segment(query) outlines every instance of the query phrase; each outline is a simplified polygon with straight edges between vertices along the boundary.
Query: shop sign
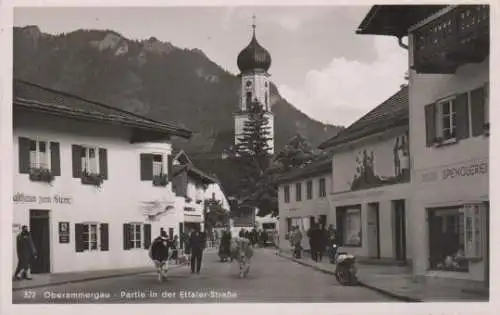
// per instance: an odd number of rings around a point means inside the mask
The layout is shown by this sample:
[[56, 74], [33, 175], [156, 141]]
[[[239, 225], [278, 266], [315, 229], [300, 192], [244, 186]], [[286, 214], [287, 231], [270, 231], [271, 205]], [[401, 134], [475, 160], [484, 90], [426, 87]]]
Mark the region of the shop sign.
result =
[[49, 204], [64, 204], [68, 205], [72, 204], [72, 198], [61, 194], [56, 194], [52, 196], [39, 196], [26, 194], [21, 192], [16, 192], [13, 197], [13, 202], [18, 203], [26, 203]]
[[461, 178], [488, 175], [488, 161], [474, 161], [469, 163], [456, 166], [445, 166], [439, 170], [435, 170], [423, 173], [421, 177], [421, 182], [431, 182], [441, 180], [448, 180], [457, 178]]
[[65, 244], [69, 243], [70, 235], [70, 226], [69, 222], [59, 222], [59, 243], [64, 244]]

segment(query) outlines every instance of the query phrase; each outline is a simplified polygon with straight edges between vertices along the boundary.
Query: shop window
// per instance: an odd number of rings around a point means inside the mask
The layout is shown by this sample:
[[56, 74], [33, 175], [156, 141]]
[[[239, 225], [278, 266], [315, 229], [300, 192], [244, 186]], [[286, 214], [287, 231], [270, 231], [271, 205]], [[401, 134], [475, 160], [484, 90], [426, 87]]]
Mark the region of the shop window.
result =
[[284, 188], [284, 201], [285, 203], [289, 203], [290, 201], [290, 187], [289, 185], [285, 185]]
[[436, 269], [450, 271], [462, 271], [467, 272], [469, 267], [469, 261], [479, 260], [482, 259], [482, 216], [484, 215], [486, 207], [482, 204], [467, 204], [453, 207], [433, 209], [429, 209], [429, 259], [431, 268]]
[[343, 246], [353, 246], [357, 247], [362, 246], [362, 237], [361, 210], [361, 206], [357, 206], [347, 207], [341, 207], [337, 208], [337, 227], [340, 234], [340, 239]]
[[109, 249], [109, 245], [108, 224], [104, 223], [82, 223], [78, 224], [75, 224], [75, 242], [76, 252], [93, 251], [106, 251]]
[[306, 186], [306, 191], [307, 199], [310, 200], [312, 199], [313, 193], [313, 182], [311, 181], [307, 181]]
[[326, 183], [325, 178], [320, 178], [319, 181], [319, 197], [322, 198], [326, 197]]
[[126, 250], [143, 248], [148, 250], [151, 243], [151, 224], [133, 223], [123, 224], [123, 229], [124, 249]]

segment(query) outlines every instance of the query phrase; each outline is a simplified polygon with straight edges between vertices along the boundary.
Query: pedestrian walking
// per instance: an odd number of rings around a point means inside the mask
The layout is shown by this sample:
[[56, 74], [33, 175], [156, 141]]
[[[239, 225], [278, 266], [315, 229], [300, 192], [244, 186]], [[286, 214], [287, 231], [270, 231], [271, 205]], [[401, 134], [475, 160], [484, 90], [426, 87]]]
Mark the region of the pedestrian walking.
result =
[[[30, 271], [32, 259], [37, 259], [37, 252], [33, 241], [30, 233], [27, 226], [23, 225], [21, 231], [16, 239], [16, 248], [17, 252], [18, 262], [13, 278], [13, 280], [20, 280], [21, 278], [27, 280], [32, 280], [32, 278], [28, 276], [28, 272]], [[18, 275], [22, 270], [21, 276]]]
[[311, 258], [313, 261], [317, 261], [317, 237], [315, 231], [315, 223], [313, 222], [311, 226], [307, 232], [308, 239], [309, 241]]
[[337, 245], [337, 232], [334, 226], [330, 224], [328, 230], [328, 255], [331, 263], [335, 263], [335, 257], [337, 249], [338, 248], [334, 245]]
[[179, 245], [179, 240], [178, 235], [175, 235], [172, 241], [171, 242], [172, 251], [172, 255], [171, 259], [174, 260], [176, 264], [179, 264], [179, 255], [178, 251]]
[[293, 241], [294, 255], [295, 258], [299, 259], [301, 258], [302, 246], [301, 248], [302, 237], [303, 237], [301, 232], [298, 226], [297, 225], [294, 229], [292, 236]]
[[184, 252], [186, 256], [188, 264], [189, 266], [191, 263], [191, 252], [190, 236], [193, 232], [193, 230], [191, 228], [189, 231], [189, 235], [188, 233], [184, 233]]
[[158, 279], [161, 283], [165, 278], [166, 280], [168, 269], [169, 251], [169, 247], [171, 246], [166, 233], [162, 228], [160, 232], [160, 236], [154, 239], [152, 243], [148, 253], [150, 258], [154, 263], [158, 273]]
[[191, 251], [191, 273], [195, 273], [199, 274], [200, 273], [203, 255], [203, 251], [205, 246], [206, 239], [204, 233], [200, 232], [198, 227], [191, 234], [189, 240], [190, 247]]

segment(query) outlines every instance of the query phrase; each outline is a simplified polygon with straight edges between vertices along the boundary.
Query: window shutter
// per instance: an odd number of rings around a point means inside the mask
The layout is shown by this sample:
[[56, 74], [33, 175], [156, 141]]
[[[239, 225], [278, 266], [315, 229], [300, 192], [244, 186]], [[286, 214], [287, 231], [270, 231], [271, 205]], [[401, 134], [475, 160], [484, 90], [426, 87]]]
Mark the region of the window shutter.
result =
[[30, 166], [30, 139], [21, 137], [19, 137], [19, 173], [24, 174], [30, 173], [29, 172]]
[[84, 250], [85, 245], [83, 239], [83, 231], [84, 229], [83, 224], [75, 224], [75, 251], [78, 252], [83, 252]]
[[52, 142], [50, 143], [51, 157], [51, 171], [54, 176], [59, 176], [61, 175], [60, 154], [60, 150], [59, 143], [57, 142]]
[[152, 180], [153, 178], [153, 155], [151, 154], [140, 154], [140, 168], [141, 172], [140, 177], [141, 175], [141, 181], [145, 181]]
[[344, 228], [345, 213], [346, 213], [344, 209], [337, 209], [336, 212], [336, 228], [337, 232], [336, 239], [338, 245], [341, 246], [344, 244], [344, 238], [345, 230], [344, 232], [345, 226]]
[[72, 145], [72, 168], [73, 178], [79, 178], [82, 176], [82, 172], [81, 157], [83, 149], [81, 146], [77, 145]]
[[173, 155], [169, 155], [167, 159], [167, 163], [168, 163], [167, 167], [168, 177], [169, 181], [172, 181], [173, 177], [173, 159], [174, 159]]
[[456, 139], [460, 140], [461, 139], [467, 139], [469, 136], [469, 121], [468, 98], [468, 93], [464, 93], [457, 96], [455, 103], [456, 117]]
[[434, 103], [433, 104], [429, 104], [425, 106], [425, 116], [426, 138], [426, 146], [428, 147], [432, 146], [435, 140], [436, 136], [436, 107]]
[[107, 149], [100, 148], [99, 151], [99, 167], [100, 173], [104, 178], [106, 181], [108, 178], [108, 172], [107, 153]]
[[151, 244], [151, 224], [144, 224], [144, 249], [149, 249], [149, 248]]
[[101, 251], [108, 251], [109, 249], [109, 227], [107, 223], [101, 223], [100, 226], [100, 240], [101, 244], [100, 245]]
[[130, 243], [131, 243], [129, 236], [130, 225], [128, 224], [123, 224], [123, 240], [124, 250], [128, 250], [132, 247]]
[[478, 136], [483, 134], [485, 130], [484, 126], [485, 122], [485, 86], [480, 88], [476, 89], [471, 92], [471, 105], [472, 127], [472, 136]]

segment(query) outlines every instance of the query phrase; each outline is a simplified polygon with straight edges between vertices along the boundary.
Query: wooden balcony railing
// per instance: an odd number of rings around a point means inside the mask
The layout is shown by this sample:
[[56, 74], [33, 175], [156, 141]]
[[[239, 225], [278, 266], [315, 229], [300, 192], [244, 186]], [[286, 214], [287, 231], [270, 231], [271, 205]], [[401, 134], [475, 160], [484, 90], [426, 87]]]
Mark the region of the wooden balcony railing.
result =
[[489, 56], [489, 5], [461, 5], [441, 15], [435, 19], [413, 31], [414, 45], [414, 59], [413, 68], [419, 73], [454, 73], [459, 66], [469, 63], [475, 63], [482, 62], [485, 58]]

